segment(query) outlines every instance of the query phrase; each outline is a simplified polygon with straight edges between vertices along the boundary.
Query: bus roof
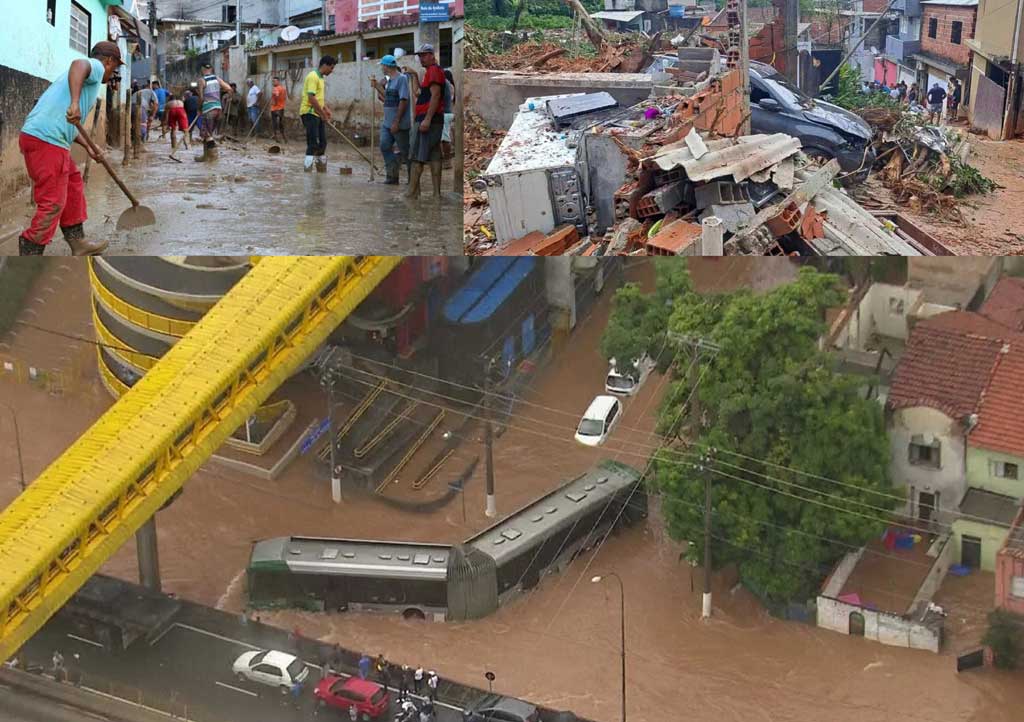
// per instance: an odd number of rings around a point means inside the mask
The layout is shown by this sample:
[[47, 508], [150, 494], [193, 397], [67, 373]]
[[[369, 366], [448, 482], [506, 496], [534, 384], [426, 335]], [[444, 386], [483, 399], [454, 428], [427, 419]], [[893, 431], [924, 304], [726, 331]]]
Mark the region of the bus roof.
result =
[[628, 465], [606, 459], [590, 470], [514, 513], [470, 539], [465, 543], [494, 558], [497, 563], [516, 554], [533, 543], [535, 539], [562, 523], [587, 513], [597, 505], [605, 504], [611, 496], [639, 481], [641, 473]]
[[391, 542], [294, 536], [266, 539], [254, 543], [249, 566], [250, 571], [288, 570], [298, 574], [306, 573], [399, 578], [442, 579], [446, 577], [450, 545]]

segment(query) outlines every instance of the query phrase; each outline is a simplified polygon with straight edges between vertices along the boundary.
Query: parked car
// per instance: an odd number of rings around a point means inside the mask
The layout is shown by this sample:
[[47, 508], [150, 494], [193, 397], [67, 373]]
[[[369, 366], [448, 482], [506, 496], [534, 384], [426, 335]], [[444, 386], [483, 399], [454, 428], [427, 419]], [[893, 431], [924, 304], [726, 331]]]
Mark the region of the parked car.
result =
[[239, 681], [256, 683], [279, 688], [282, 694], [288, 694], [294, 682], [303, 683], [308, 676], [309, 670], [305, 663], [293, 655], [284, 652], [269, 650], [244, 652], [233, 663], [233, 672]]
[[836, 158], [844, 174], [862, 170], [850, 178], [863, 180], [875, 161], [875, 153], [870, 144], [873, 134], [871, 127], [857, 115], [830, 103], [809, 97], [771, 66], [760, 62], [750, 62], [751, 129], [754, 134], [784, 133], [800, 139], [804, 153], [822, 163]]
[[514, 698], [496, 695], [489, 695], [477, 703], [467, 708], [463, 713], [463, 722], [539, 722], [540, 718], [537, 707], [527, 702]]
[[621, 415], [621, 403], [616, 397], [607, 395], [600, 395], [593, 400], [584, 414], [578, 426], [575, 437], [578, 442], [590, 446], [599, 446], [604, 442]]
[[388, 691], [379, 684], [355, 677], [347, 678], [330, 675], [320, 681], [313, 692], [320, 707], [330, 707], [347, 711], [354, 706], [361, 719], [375, 719], [386, 713], [390, 706], [390, 697]]
[[634, 359], [630, 367], [620, 369], [615, 358], [610, 359], [610, 366], [606, 376], [605, 385], [606, 392], [614, 395], [629, 396], [635, 393], [647, 378], [655, 365], [648, 355], [644, 354], [640, 359]]

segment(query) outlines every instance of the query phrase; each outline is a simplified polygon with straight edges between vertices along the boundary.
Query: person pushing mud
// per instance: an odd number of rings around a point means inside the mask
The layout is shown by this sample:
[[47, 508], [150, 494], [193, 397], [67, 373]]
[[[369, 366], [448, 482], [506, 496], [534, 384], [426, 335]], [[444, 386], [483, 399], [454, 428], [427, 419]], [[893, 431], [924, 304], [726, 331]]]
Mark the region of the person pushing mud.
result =
[[19, 138], [19, 147], [24, 159], [27, 172], [32, 181], [36, 210], [29, 226], [19, 235], [19, 255], [42, 255], [59, 225], [73, 255], [95, 255], [105, 250], [109, 242], [86, 240], [84, 230], [87, 212], [82, 176], [71, 157], [70, 146], [76, 142], [85, 147], [93, 159], [99, 161], [103, 151], [91, 152], [75, 127], [95, 104], [101, 85], [110, 81], [123, 62], [116, 43], [101, 41], [92, 48], [89, 59], [75, 59], [65, 73], [61, 74], [42, 95], [26, 119]]
[[212, 65], [206, 63], [201, 68], [202, 74], [199, 85], [199, 92], [202, 100], [201, 113], [203, 121], [201, 129], [201, 138], [205, 145], [212, 141], [218, 129], [222, 113], [221, 96], [221, 91], [231, 92], [231, 86], [213, 73]]

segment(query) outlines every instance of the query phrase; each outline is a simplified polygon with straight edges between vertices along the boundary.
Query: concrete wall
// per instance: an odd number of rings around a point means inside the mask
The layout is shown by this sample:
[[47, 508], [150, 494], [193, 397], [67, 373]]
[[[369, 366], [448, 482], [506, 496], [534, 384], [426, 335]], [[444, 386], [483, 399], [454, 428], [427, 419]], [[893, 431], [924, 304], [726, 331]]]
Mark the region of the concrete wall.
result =
[[965, 519], [957, 519], [953, 524], [952, 530], [954, 537], [952, 541], [954, 547], [953, 554], [954, 561], [958, 564], [962, 563], [962, 537], [966, 535], [981, 538], [981, 569], [985, 571], [995, 571], [997, 553], [1002, 547], [1008, 535], [1008, 529]]
[[[86, 57], [70, 47], [70, 14], [71, 0], [57, 0], [53, 26], [47, 20], [45, 2], [4, 2], [2, 41], [0, 45], [0, 200], [0, 207], [10, 202], [14, 193], [28, 183], [17, 143], [21, 127], [33, 106], [55, 77], [67, 70], [73, 60]], [[92, 15], [90, 46], [108, 37], [107, 9], [101, 0], [80, 0], [78, 4]], [[101, 88], [98, 98], [104, 104], [106, 96], [105, 88]], [[102, 138], [106, 126], [101, 122], [98, 134]]]
[[[974, 37], [976, 7], [933, 5], [922, 5], [922, 17], [921, 48], [922, 52], [945, 58], [959, 65], [968, 65], [971, 51], [965, 41]], [[952, 27], [954, 22], [962, 23], [961, 39], [959, 45], [951, 42]], [[932, 38], [929, 34], [932, 19], [937, 20], [936, 37]]]
[[887, 645], [925, 650], [938, 653], [940, 649], [941, 639], [941, 628], [932, 629], [922, 624], [894, 615], [860, 607], [832, 598], [819, 595], [816, 602], [817, 618], [817, 626], [844, 634], [849, 634], [851, 614], [861, 614], [864, 619], [864, 637]]
[[955, 546], [952, 533], [946, 533], [937, 540], [929, 552], [936, 551], [936, 557], [928, 574], [921, 584], [915, 597], [907, 611], [908, 615], [915, 614], [919, 616], [921, 611], [932, 599], [939, 588], [947, 573], [949, 568], [954, 562]]
[[[967, 455], [967, 473], [968, 485], [985, 489], [997, 493], [1018, 498], [1024, 497], [1024, 458], [970, 446], [968, 446]], [[1006, 462], [1018, 465], [1018, 480], [1006, 479], [993, 475], [992, 461]]]
[[836, 335], [835, 344], [839, 347], [866, 350], [873, 335], [878, 334], [887, 337], [906, 340], [909, 334], [908, 318], [920, 299], [921, 291], [910, 287], [879, 283], [873, 283], [852, 313], [844, 328]]
[[[949, 521], [950, 513], [956, 510], [966, 490], [966, 474], [965, 443], [960, 424], [943, 413], [929, 407], [911, 407], [895, 411], [890, 418], [889, 431], [891, 454], [890, 471], [894, 486], [914, 487], [914, 494], [909, 500], [906, 513], [917, 516], [917, 496], [920, 492], [939, 493], [938, 514], [940, 521]], [[910, 464], [908, 448], [913, 435], [935, 436], [940, 442], [940, 468]]]
[[467, 70], [463, 73], [467, 107], [479, 115], [490, 128], [497, 130], [508, 130], [519, 108], [527, 98], [570, 93], [604, 91], [612, 95], [620, 105], [632, 105], [648, 97], [652, 87], [651, 76], [640, 74], [589, 73], [562, 73], [539, 76], [520, 75], [511, 71]]

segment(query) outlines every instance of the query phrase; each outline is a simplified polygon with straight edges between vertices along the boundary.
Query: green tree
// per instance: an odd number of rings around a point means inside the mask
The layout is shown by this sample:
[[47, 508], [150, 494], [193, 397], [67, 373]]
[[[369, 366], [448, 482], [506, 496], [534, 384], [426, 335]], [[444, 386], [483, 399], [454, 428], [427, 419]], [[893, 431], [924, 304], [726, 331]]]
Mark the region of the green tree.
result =
[[[840, 304], [844, 297], [836, 276], [805, 267], [795, 281], [760, 296], [745, 290], [723, 296], [699, 297], [689, 292], [668, 313], [667, 328], [676, 334], [712, 341], [719, 349], [714, 355], [702, 354], [698, 363], [689, 359], [690, 351], [684, 346], [676, 369], [692, 370], [699, 379], [697, 394], [702, 408], [701, 422], [696, 429], [690, 422], [691, 378], [687, 372], [675, 380], [660, 409], [659, 430], [671, 438], [675, 433], [696, 442], [696, 450], [716, 449], [704, 470], [695, 466], [695, 448], [685, 443], [672, 443], [657, 455], [650, 483], [663, 494], [663, 511], [671, 537], [694, 542], [690, 553], [699, 559], [703, 553], [703, 506], [705, 478], [712, 480], [714, 516], [713, 558], [716, 566], [736, 564], [743, 582], [770, 603], [778, 603], [810, 596], [833, 562], [850, 549], [882, 533], [884, 512], [853, 504], [857, 501], [888, 510], [895, 500], [875, 492], [889, 492], [888, 445], [881, 407], [861, 397], [859, 380], [835, 372], [830, 357], [818, 349], [818, 340], [825, 329], [825, 310]], [[636, 318], [635, 300], [620, 308], [617, 296], [612, 320], [626, 309]], [[657, 311], [651, 310], [642, 329], [652, 328]], [[794, 498], [790, 494], [810, 498], [834, 508]], [[786, 471], [779, 466], [801, 470], [812, 476]], [[843, 482], [839, 486], [816, 476]]]
[[989, 626], [982, 640], [983, 644], [991, 648], [993, 655], [993, 662], [996, 667], [1002, 669], [1016, 669], [1018, 665], [1021, 651], [1021, 637], [1020, 618], [1002, 609], [996, 609], [988, 614]]

